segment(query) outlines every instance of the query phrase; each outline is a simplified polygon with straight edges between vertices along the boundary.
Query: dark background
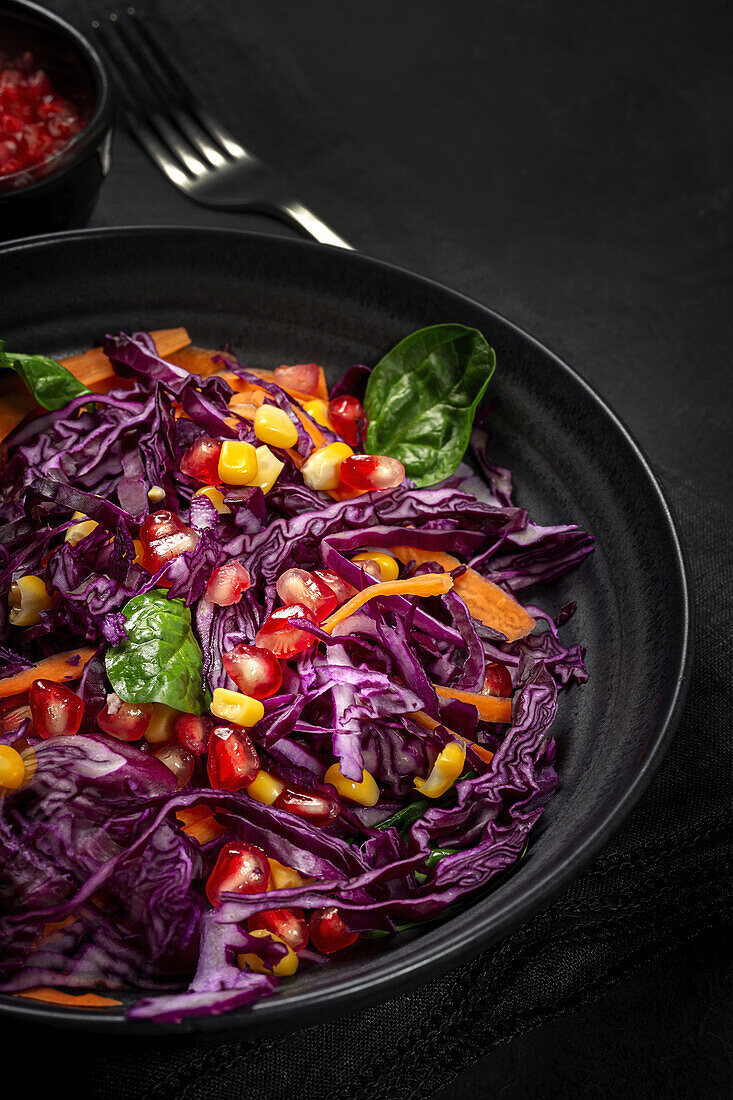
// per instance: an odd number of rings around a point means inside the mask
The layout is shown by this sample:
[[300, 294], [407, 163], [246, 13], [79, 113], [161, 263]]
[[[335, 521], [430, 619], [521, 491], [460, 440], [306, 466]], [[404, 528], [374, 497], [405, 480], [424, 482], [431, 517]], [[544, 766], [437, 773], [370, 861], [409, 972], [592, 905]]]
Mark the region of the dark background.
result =
[[[733, 89], [730, 5], [716, 2], [607, 4], [515, 0], [387, 2], [252, 0], [247, 3], [160, 2], [137, 5], [164, 21], [171, 50], [225, 121], [257, 152], [288, 172], [299, 195], [358, 248], [438, 279], [483, 301], [527, 328], [577, 368], [621, 415], [658, 469], [676, 472], [730, 508], [731, 430], [730, 343]], [[435, 1100], [452, 1097], [687, 1096], [723, 1097], [732, 1091], [730, 944], [717, 933], [680, 944], [662, 939], [632, 966], [579, 982], [575, 994], [548, 1019], [524, 1020], [525, 1033], [495, 1048], [456, 1078], [454, 1065], [429, 1083]], [[258, 216], [215, 213], [193, 206], [160, 177], [126, 134], [116, 139], [113, 164], [92, 225], [159, 223], [234, 226], [288, 232]], [[49, 2], [84, 28], [103, 4]], [[283, 76], [259, 96], [250, 70], [254, 64]], [[64, 1042], [45, 1039], [49, 1056], [63, 1064]]]

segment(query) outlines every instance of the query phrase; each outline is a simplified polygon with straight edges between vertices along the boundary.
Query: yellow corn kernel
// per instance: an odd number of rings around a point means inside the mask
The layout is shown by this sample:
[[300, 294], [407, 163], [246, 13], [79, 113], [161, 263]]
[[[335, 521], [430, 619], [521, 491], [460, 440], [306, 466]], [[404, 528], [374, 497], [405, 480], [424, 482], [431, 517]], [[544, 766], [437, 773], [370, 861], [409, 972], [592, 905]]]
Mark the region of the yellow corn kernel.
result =
[[[98, 527], [98, 523], [92, 520], [84, 519], [83, 521], [73, 525], [66, 530], [65, 537], [65, 541], [73, 545], [75, 545]], [[75, 513], [73, 518], [77, 518], [78, 515], [84, 515], [81, 513]]]
[[258, 474], [256, 450], [252, 444], [238, 440], [225, 440], [222, 444], [218, 466], [218, 474], [221, 481], [227, 485], [249, 485]]
[[268, 446], [262, 445], [256, 449], [258, 468], [257, 474], [250, 484], [260, 488], [264, 494], [268, 493], [275, 483], [283, 469], [285, 464], [275, 456]]
[[306, 485], [313, 490], [333, 490], [338, 487], [341, 462], [353, 454], [353, 449], [343, 442], [336, 442], [324, 446], [314, 451], [302, 466], [301, 471]]
[[302, 407], [307, 414], [321, 426], [331, 430], [335, 430], [333, 424], [330, 418], [328, 405], [322, 398], [315, 398], [302, 404]]
[[246, 790], [250, 797], [259, 802], [266, 805], [273, 805], [278, 796], [284, 788], [285, 784], [275, 776], [262, 769], [261, 769], [252, 783], [247, 786]]
[[271, 872], [270, 883], [268, 889], [275, 890], [296, 888], [304, 885], [305, 881], [301, 875], [293, 868], [282, 864], [267, 856]]
[[0, 745], [0, 788], [15, 790], [23, 785], [26, 770], [22, 756], [16, 749], [6, 745]]
[[224, 494], [216, 486], [206, 486], [196, 491], [195, 495], [202, 495], [207, 497], [214, 505], [219, 514], [229, 514], [232, 512], [224, 502]]
[[9, 619], [11, 624], [22, 627], [36, 625], [41, 621], [41, 612], [49, 608], [52, 604], [52, 600], [42, 579], [34, 575], [27, 575], [19, 578], [11, 584], [9, 594]]
[[252, 937], [261, 938], [270, 938], [285, 945], [288, 952], [270, 970], [257, 955], [249, 953], [240, 954], [237, 959], [240, 968], [246, 967], [258, 973], [269, 974], [279, 977], [291, 976], [297, 971], [299, 962], [298, 956], [282, 938], [265, 929], [255, 929], [249, 933]]
[[211, 713], [222, 720], [241, 727], [250, 728], [262, 719], [264, 715], [264, 707], [260, 701], [241, 693], [223, 688], [216, 688], [213, 693], [213, 697], [210, 709]]
[[282, 448], [289, 448], [294, 447], [298, 440], [298, 430], [285, 411], [277, 406], [265, 404], [258, 408], [254, 418], [254, 431], [257, 438], [263, 443]]
[[143, 543], [138, 539], [134, 539], [133, 541], [135, 552], [135, 556], [133, 560], [133, 564], [140, 564], [142, 561], [144, 553]]
[[153, 485], [147, 492], [148, 500], [154, 505], [158, 505], [165, 499], [166, 493], [162, 486], [158, 485]]
[[358, 563], [374, 562], [378, 567], [380, 574], [378, 579], [382, 582], [396, 580], [399, 575], [399, 564], [394, 557], [381, 551], [366, 551], [356, 555], [351, 559], [353, 563]]
[[353, 802], [366, 806], [372, 806], [376, 804], [380, 794], [378, 785], [372, 775], [364, 768], [361, 783], [349, 779], [342, 774], [338, 763], [334, 763], [327, 771], [325, 775], [325, 782], [333, 785], [341, 796]]
[[174, 735], [174, 722], [180, 712], [165, 704], [157, 702], [153, 704], [151, 718], [147, 727], [144, 732], [144, 737], [148, 742], [157, 744], [170, 741]]
[[440, 797], [454, 784], [462, 772], [465, 764], [466, 744], [462, 741], [451, 741], [440, 752], [427, 779], [415, 778], [414, 785], [423, 796], [434, 798]]

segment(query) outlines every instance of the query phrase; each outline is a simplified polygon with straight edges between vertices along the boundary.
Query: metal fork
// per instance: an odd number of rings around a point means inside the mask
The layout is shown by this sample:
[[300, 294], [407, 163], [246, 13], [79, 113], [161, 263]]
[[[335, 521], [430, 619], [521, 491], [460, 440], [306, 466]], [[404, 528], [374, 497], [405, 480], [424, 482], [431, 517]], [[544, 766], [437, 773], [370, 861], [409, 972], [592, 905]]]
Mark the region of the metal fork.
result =
[[132, 7], [121, 16], [113, 12], [107, 21], [94, 20], [92, 24], [113, 74], [128, 128], [154, 162], [174, 185], [191, 199], [205, 206], [230, 210], [258, 210], [295, 226], [317, 241], [348, 249], [352, 247], [291, 194], [285, 182], [217, 121], [200, 101]]

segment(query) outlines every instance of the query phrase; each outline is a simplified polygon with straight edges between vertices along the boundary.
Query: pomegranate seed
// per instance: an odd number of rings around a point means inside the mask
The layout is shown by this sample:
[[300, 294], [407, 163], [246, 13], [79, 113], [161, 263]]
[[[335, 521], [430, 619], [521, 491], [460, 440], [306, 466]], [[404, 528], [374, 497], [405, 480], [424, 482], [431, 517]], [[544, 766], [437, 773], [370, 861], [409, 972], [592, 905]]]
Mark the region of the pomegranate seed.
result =
[[329, 793], [302, 788], [295, 786], [286, 786], [276, 799], [274, 805], [279, 808], [305, 819], [315, 826], [324, 826], [336, 820], [340, 812], [340, 802], [335, 792]]
[[274, 381], [278, 386], [311, 395], [315, 393], [318, 385], [319, 375], [318, 364], [283, 365], [274, 369]]
[[149, 703], [138, 704], [123, 702], [116, 693], [112, 693], [107, 696], [106, 706], [97, 714], [96, 721], [100, 729], [107, 734], [123, 741], [131, 742], [136, 741], [143, 737], [153, 713], [153, 706]]
[[154, 756], [159, 760], [176, 776], [178, 787], [180, 789], [188, 785], [194, 772], [195, 764], [195, 757], [192, 752], [178, 744], [167, 744], [155, 752]]
[[181, 460], [180, 466], [181, 472], [206, 485], [215, 485], [219, 483], [218, 467], [222, 444], [221, 441], [203, 435], [195, 441], [186, 451]]
[[243, 730], [236, 731], [229, 727], [216, 727], [211, 731], [208, 750], [207, 771], [211, 788], [237, 791], [242, 789], [253, 781], [260, 770], [259, 759], [252, 742]]
[[356, 594], [357, 589], [330, 570], [326, 569], [314, 570], [314, 575], [325, 582], [332, 590], [336, 595], [337, 607]]
[[212, 905], [216, 907], [221, 903], [221, 894], [227, 892], [245, 894], [254, 894], [266, 891], [269, 884], [271, 872], [267, 858], [261, 848], [245, 843], [232, 841], [224, 845], [220, 851], [213, 869], [206, 883], [206, 894]]
[[204, 755], [208, 750], [209, 740], [214, 721], [207, 717], [200, 717], [190, 714], [182, 713], [176, 718], [174, 724], [174, 735], [179, 745], [195, 755]]
[[352, 945], [358, 938], [358, 933], [350, 933], [341, 917], [337, 908], [332, 907], [315, 910], [311, 915], [309, 921], [309, 928], [310, 938], [315, 948], [325, 954], [330, 954]]
[[151, 573], [155, 573], [164, 565], [174, 560], [185, 552], [190, 552], [197, 546], [199, 535], [188, 527], [170, 511], [162, 510], [147, 517], [140, 528], [140, 541], [144, 547], [141, 561], [142, 567]]
[[205, 598], [212, 603], [222, 606], [229, 606], [238, 603], [243, 593], [251, 587], [251, 579], [249, 573], [239, 561], [232, 560], [214, 569], [205, 591]]
[[314, 647], [317, 639], [314, 635], [288, 623], [288, 618], [301, 618], [316, 624], [315, 615], [307, 608], [297, 603], [276, 609], [264, 623], [256, 635], [255, 642], [258, 647], [266, 648], [282, 660], [287, 660]]
[[512, 695], [512, 679], [507, 667], [503, 664], [497, 662], [486, 665], [483, 689], [483, 694], [507, 698]]
[[282, 669], [277, 659], [270, 650], [245, 644], [241, 644], [223, 655], [223, 662], [226, 672], [242, 693], [258, 700], [266, 698], [276, 693], [282, 684], [283, 676]]
[[298, 568], [289, 568], [277, 579], [276, 588], [278, 595], [285, 605], [298, 604], [310, 609], [318, 622], [323, 622], [337, 607], [337, 598], [332, 588], [321, 578], [314, 574]]
[[29, 691], [29, 705], [35, 730], [42, 738], [47, 739], [63, 735], [76, 734], [80, 727], [84, 711], [84, 702], [69, 688], [51, 681], [40, 679], [33, 682]]
[[349, 457], [342, 462], [340, 468], [340, 477], [341, 485], [350, 490], [360, 492], [377, 490], [381, 491], [393, 488], [401, 484], [405, 477], [405, 469], [402, 463], [395, 459], [387, 456], [357, 455]]
[[360, 402], [355, 398], [349, 395], [344, 395], [329, 401], [329, 416], [336, 432], [352, 447], [356, 447], [359, 441], [359, 437], [366, 427], [366, 419], [364, 410]]
[[51, 83], [46, 73], [37, 68], [33, 56], [27, 53], [3, 69], [0, 62], [0, 132], [13, 137], [13, 145], [10, 149], [6, 143], [0, 143], [0, 175], [5, 175], [40, 164], [55, 150], [62, 147], [69, 138], [83, 128], [84, 122], [79, 116], [73, 104], [54, 93]]
[[287, 943], [293, 951], [297, 951], [305, 947], [308, 942], [308, 928], [302, 908], [291, 909], [283, 908], [262, 911], [254, 915], [247, 920], [247, 931], [253, 931], [262, 929], [272, 933]]

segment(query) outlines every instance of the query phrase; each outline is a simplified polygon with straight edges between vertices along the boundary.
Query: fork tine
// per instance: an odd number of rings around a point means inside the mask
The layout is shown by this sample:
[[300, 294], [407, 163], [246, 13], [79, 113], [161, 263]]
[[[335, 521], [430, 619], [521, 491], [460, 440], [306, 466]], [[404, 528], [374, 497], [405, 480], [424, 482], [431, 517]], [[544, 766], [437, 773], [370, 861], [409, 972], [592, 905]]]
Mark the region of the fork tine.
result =
[[95, 29], [116, 77], [116, 84], [121, 93], [133, 134], [174, 183], [183, 188], [189, 183], [207, 172], [206, 166], [180, 134], [172, 122], [160, 109], [161, 97], [151, 84], [133, 52], [124, 41], [119, 32], [116, 15], [112, 13], [108, 22], [95, 21]]
[[164, 53], [142, 21], [137, 18], [134, 8], [128, 8], [125, 16], [116, 20], [115, 28], [123, 39], [129, 53], [135, 58], [139, 69], [144, 70], [147, 85], [153, 93], [156, 101], [173, 121], [196, 153], [205, 158], [213, 167], [221, 167], [228, 163], [226, 147], [215, 144], [196, 116], [196, 104], [193, 94], [171, 68]]
[[143, 44], [149, 58], [166, 80], [177, 104], [185, 104], [188, 110], [188, 118], [201, 130], [217, 143], [234, 159], [250, 156], [236, 138], [214, 118], [196, 95], [176, 65], [161, 47], [144, 20], [140, 18], [135, 8], [129, 7], [126, 12], [128, 19], [125, 23], [134, 33], [139, 43]]

